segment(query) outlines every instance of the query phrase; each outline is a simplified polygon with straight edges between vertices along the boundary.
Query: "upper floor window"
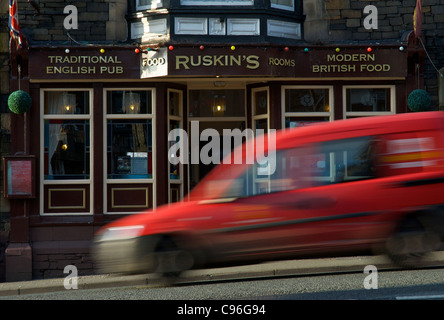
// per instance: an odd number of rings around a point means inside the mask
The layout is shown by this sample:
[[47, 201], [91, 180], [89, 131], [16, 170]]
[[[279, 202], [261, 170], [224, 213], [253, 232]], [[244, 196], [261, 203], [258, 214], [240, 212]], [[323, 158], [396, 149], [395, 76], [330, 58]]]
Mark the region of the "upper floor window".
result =
[[272, 0], [270, 1], [272, 9], [273, 8], [282, 9], [286, 10], [290, 10], [294, 11], [294, 0]]
[[90, 91], [77, 90], [67, 91], [49, 90], [44, 92], [43, 121], [43, 131], [44, 153], [43, 159], [44, 177], [45, 180], [58, 180], [89, 179], [90, 175], [90, 116], [91, 95]]
[[136, 0], [136, 10], [150, 10], [159, 8], [163, 6], [162, 1], [163, 0]]
[[[181, 0], [180, 3], [182, 5], [203, 5], [208, 6], [206, 5], [225, 6], [230, 6], [249, 5], [253, 5], [255, 0], [205, 0]], [[156, 0], [151, 0], [154, 1]]]

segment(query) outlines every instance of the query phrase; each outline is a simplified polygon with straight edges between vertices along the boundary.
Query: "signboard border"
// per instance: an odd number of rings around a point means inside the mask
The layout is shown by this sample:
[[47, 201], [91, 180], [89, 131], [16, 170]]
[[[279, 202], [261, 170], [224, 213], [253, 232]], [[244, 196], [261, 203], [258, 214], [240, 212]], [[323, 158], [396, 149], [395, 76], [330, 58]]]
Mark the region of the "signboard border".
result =
[[[4, 198], [11, 199], [32, 199], [36, 197], [35, 176], [35, 164], [36, 160], [34, 155], [9, 155], [7, 156], [3, 156], [3, 184]], [[8, 186], [11, 181], [14, 177], [8, 177], [8, 167], [11, 163], [18, 161], [29, 161], [31, 164], [30, 168], [30, 172], [26, 174], [30, 176], [31, 192], [26, 194], [16, 194], [8, 192]]]

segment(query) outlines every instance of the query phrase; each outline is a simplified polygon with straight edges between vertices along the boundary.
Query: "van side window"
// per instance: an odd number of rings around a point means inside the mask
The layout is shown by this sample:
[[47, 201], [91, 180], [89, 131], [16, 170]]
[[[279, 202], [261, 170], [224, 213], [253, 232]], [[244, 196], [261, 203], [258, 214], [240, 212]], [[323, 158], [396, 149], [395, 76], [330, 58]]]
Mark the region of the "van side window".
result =
[[315, 179], [324, 183], [338, 183], [373, 178], [375, 175], [375, 148], [376, 142], [374, 137], [359, 137], [347, 139], [324, 142], [318, 145], [319, 154], [316, 156], [323, 160], [318, 162], [318, 166], [314, 172]]
[[[330, 141], [277, 151], [274, 166], [269, 163], [262, 164], [258, 161], [248, 167], [241, 176], [231, 182], [221, 196], [224, 198], [252, 196], [290, 190], [302, 189], [320, 185], [367, 179], [375, 177], [375, 140], [372, 136]], [[222, 181], [212, 181], [213, 185], [222, 185]], [[270, 172], [271, 167], [274, 171]]]
[[275, 157], [268, 157], [269, 162], [274, 161], [274, 163], [260, 163], [263, 161], [257, 161], [248, 167], [243, 174], [232, 182], [229, 188], [228, 187], [222, 196], [226, 198], [235, 197], [244, 197], [264, 194], [308, 187], [312, 184], [311, 179], [312, 164], [308, 160], [310, 156], [309, 148], [306, 147], [302, 148], [295, 148], [276, 151]]

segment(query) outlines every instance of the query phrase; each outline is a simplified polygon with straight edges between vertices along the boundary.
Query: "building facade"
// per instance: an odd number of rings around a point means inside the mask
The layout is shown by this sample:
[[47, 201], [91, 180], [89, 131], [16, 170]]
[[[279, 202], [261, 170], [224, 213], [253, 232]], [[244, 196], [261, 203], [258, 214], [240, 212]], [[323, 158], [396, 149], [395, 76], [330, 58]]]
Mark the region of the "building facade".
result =
[[[29, 182], [25, 197], [6, 188], [10, 212], [9, 242], [4, 252], [6, 280], [61, 277], [65, 265], [75, 265], [81, 274], [94, 273], [89, 251], [94, 232], [106, 223], [123, 216], [152, 210], [159, 206], [186, 199], [188, 192], [211, 170], [212, 165], [187, 161], [172, 164], [170, 147], [176, 142], [168, 136], [171, 130], [179, 128], [188, 132], [190, 141], [198, 141], [198, 154], [209, 140], [208, 129], [212, 129], [223, 135], [223, 130], [291, 129], [316, 122], [408, 112], [407, 98], [412, 89], [425, 88], [432, 97], [432, 109], [438, 109], [440, 101], [440, 80], [434, 67], [442, 65], [442, 55], [436, 47], [442, 38], [433, 36], [444, 29], [436, 14], [444, 7], [444, 1], [423, 1], [424, 10], [423, 41], [432, 60], [427, 60], [423, 45], [413, 34], [413, 11], [416, 1], [294, 0], [139, 0], [71, 1], [77, 12], [77, 28], [70, 28], [76, 20], [68, 20], [73, 11], [66, 11], [67, 3], [61, 0], [40, 0], [35, 9], [26, 1], [19, 1], [19, 21], [27, 42], [21, 49], [11, 44], [9, 92], [22, 88], [32, 97], [32, 107], [25, 114], [11, 114], [11, 148], [5, 185], [14, 184], [14, 171], [25, 171]], [[363, 25], [365, 4], [378, 7], [378, 29], [367, 30]], [[192, 153], [183, 157], [191, 160]]]

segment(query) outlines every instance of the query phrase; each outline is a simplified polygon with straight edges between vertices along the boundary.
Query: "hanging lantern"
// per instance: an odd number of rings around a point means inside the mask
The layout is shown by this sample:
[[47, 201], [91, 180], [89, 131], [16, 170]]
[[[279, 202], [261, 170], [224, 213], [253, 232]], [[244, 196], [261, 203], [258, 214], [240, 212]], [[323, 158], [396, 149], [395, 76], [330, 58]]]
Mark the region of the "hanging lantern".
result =
[[427, 111], [431, 104], [431, 98], [428, 92], [424, 90], [420, 89], [416, 89], [411, 92], [408, 97], [407, 102], [408, 106], [410, 110], [415, 112], [422, 111]]
[[27, 92], [20, 90], [12, 92], [8, 99], [8, 106], [11, 111], [12, 112], [16, 114], [22, 114], [26, 112], [30, 109], [32, 104], [32, 100], [30, 96]]

